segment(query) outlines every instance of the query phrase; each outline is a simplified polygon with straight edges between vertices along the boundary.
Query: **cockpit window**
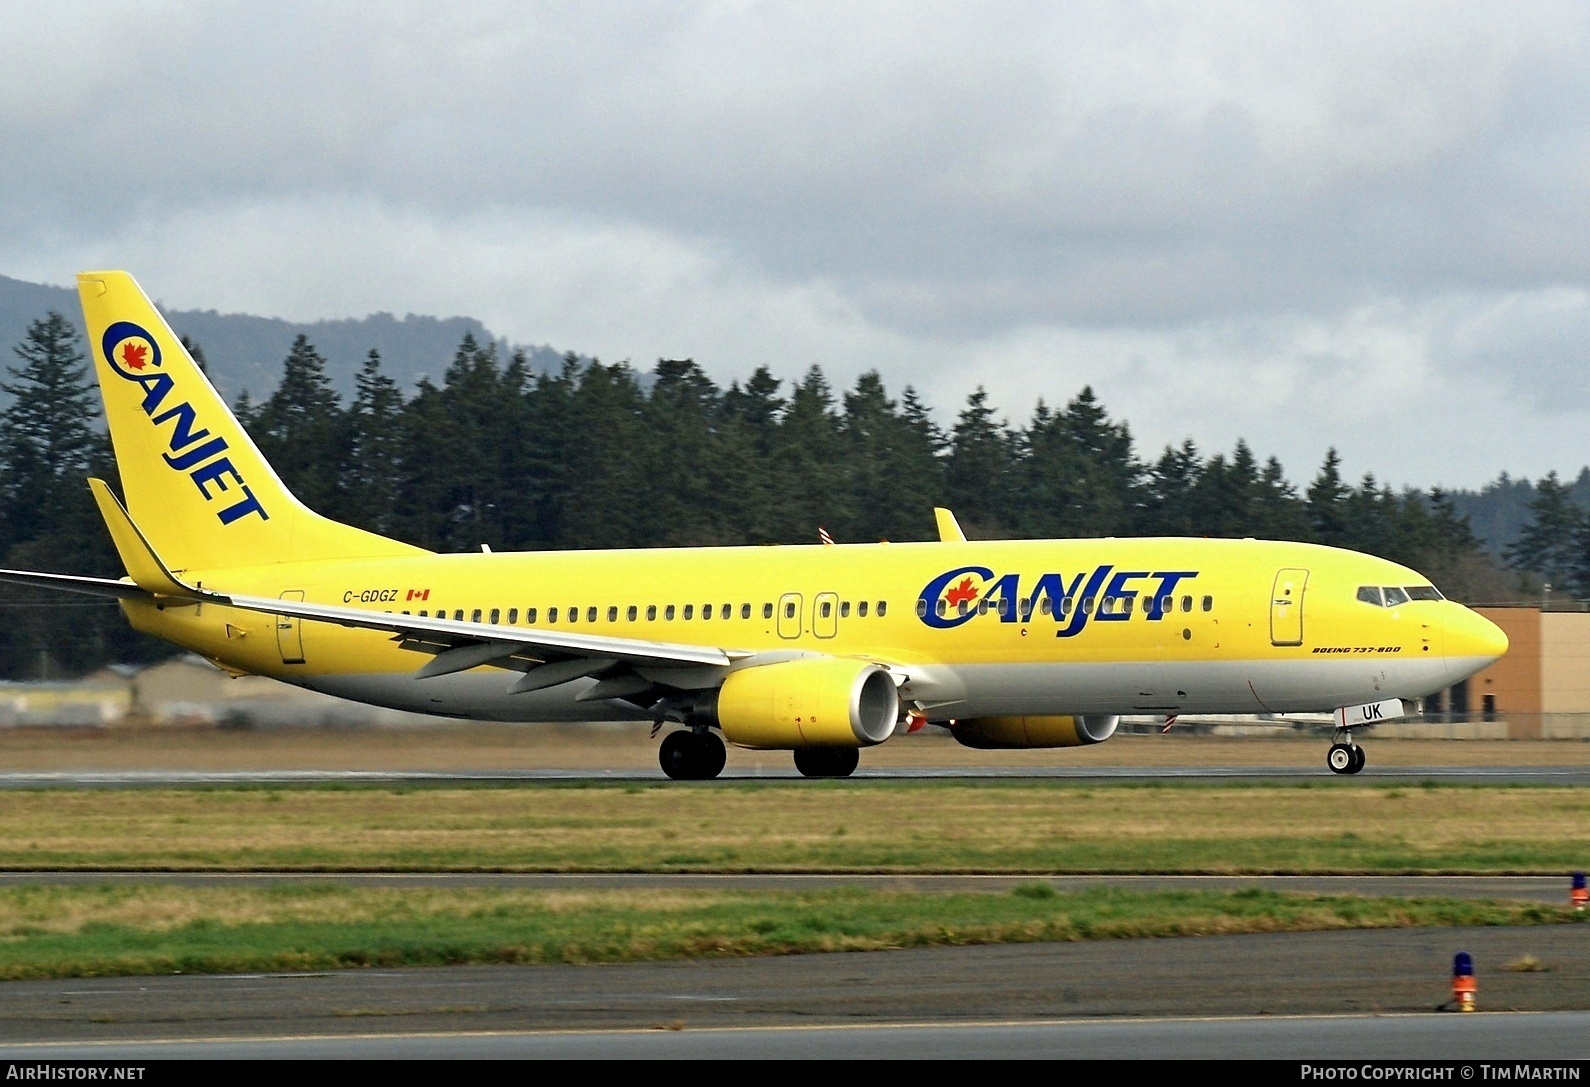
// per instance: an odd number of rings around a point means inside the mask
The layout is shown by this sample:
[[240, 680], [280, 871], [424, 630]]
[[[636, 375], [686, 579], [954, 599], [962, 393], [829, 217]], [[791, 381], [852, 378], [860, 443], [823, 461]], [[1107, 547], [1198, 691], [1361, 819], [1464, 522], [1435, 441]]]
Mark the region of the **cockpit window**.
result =
[[1392, 607], [1408, 602], [1409, 598], [1408, 594], [1404, 589], [1397, 587], [1385, 587], [1383, 591], [1385, 595], [1385, 606]]
[[1357, 589], [1356, 600], [1376, 606], [1384, 606], [1380, 588], [1376, 586], [1361, 586]]
[[1405, 590], [1410, 599], [1416, 601], [1437, 601], [1445, 599], [1442, 595], [1434, 586], [1429, 585], [1407, 586]]

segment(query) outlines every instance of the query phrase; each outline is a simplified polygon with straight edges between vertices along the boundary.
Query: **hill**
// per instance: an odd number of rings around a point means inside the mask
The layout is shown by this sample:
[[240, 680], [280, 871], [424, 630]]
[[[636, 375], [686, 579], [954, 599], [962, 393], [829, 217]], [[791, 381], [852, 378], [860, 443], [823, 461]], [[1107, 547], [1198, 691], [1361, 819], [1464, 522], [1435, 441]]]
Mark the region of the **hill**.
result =
[[[328, 372], [341, 395], [352, 397], [355, 373], [371, 347], [381, 351], [385, 371], [407, 391], [424, 375], [439, 382], [460, 341], [469, 333], [481, 342], [495, 342], [503, 359], [514, 346], [495, 336], [476, 318], [438, 317], [377, 313], [364, 317], [300, 323], [258, 316], [201, 311], [162, 310], [177, 333], [193, 338], [204, 352], [213, 382], [230, 402], [246, 389], [256, 401], [270, 394], [279, 382], [284, 358], [297, 335], [305, 335], [328, 361]], [[0, 366], [15, 362], [11, 348], [22, 341], [28, 324], [55, 309], [83, 330], [76, 289], [32, 283], [0, 276]], [[524, 348], [534, 371], [551, 371], [561, 365], [562, 354], [547, 345]]]

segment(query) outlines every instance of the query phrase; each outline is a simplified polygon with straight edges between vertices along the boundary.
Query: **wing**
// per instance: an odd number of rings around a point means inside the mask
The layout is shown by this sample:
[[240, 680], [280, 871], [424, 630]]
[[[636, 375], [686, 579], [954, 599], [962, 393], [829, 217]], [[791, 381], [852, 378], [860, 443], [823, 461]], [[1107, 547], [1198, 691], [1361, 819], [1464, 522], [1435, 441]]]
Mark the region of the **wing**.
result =
[[224, 592], [185, 583], [167, 568], [102, 480], [89, 481], [118, 551], [133, 577], [120, 580], [0, 569], [0, 582], [127, 599], [142, 599], [178, 605], [206, 604], [388, 633], [404, 648], [432, 654], [432, 658], [416, 672], [418, 678], [430, 678], [489, 664], [525, 672], [510, 690], [522, 692], [539, 689], [584, 676], [603, 676], [600, 682], [581, 696], [585, 699], [619, 697], [642, 692], [655, 684], [693, 688], [715, 685], [731, 662], [751, 654], [713, 647], [468, 622]]

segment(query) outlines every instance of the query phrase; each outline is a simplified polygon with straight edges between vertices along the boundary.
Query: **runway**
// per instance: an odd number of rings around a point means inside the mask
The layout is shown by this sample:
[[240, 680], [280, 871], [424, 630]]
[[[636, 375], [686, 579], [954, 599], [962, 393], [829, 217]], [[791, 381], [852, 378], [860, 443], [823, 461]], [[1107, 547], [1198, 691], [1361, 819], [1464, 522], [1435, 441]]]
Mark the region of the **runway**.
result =
[[396, 889], [429, 888], [508, 888], [561, 891], [606, 889], [799, 891], [841, 887], [932, 892], [1005, 893], [1018, 886], [1042, 882], [1064, 892], [1104, 886], [1146, 891], [1228, 891], [1256, 887], [1283, 892], [1390, 897], [1431, 897], [1527, 901], [1558, 905], [1566, 903], [1568, 882], [1565, 876], [1424, 876], [1378, 875], [1302, 876], [1132, 875], [810, 874], [408, 872], [269, 872], [65, 871], [0, 871], [0, 886], [41, 885], [167, 884], [192, 887], [299, 885], [359, 886]]
[[114, 1061], [193, 1059], [621, 1059], [637, 1060], [842, 1059], [932, 1060], [981, 1059], [1273, 1059], [1314, 1061], [1421, 1060], [1450, 1062], [1458, 1079], [1463, 1064], [1492, 1061], [1582, 1061], [1590, 1050], [1583, 1041], [1590, 1029], [1590, 1012], [1535, 1014], [1225, 1018], [1098, 1021], [893, 1024], [687, 1030], [415, 1033], [199, 1038], [84, 1044], [40, 1043], [0, 1047], [0, 1059]]
[[[1261, 783], [1414, 784], [1426, 781], [1449, 784], [1492, 785], [1590, 785], [1590, 764], [1562, 766], [1423, 766], [1369, 767], [1358, 775], [1338, 776], [1325, 769], [1290, 766], [954, 766], [861, 768], [848, 780], [1044, 780], [1090, 782], [1189, 782], [1203, 784]], [[464, 770], [449, 771], [305, 769], [301, 770], [126, 770], [16, 771], [0, 773], [0, 790], [61, 787], [159, 788], [246, 785], [403, 784], [462, 785], [579, 782], [667, 782], [661, 770], [588, 770], [584, 769]], [[803, 781], [795, 770], [729, 770], [716, 780], [723, 782]]]
[[[109, 1060], [185, 1056], [459, 1057], [464, 1056], [824, 1057], [1221, 1056], [1335, 1059], [1584, 1059], [1590, 1056], [1590, 945], [1580, 924], [1516, 928], [1381, 930], [967, 947], [603, 966], [463, 967], [277, 975], [86, 978], [0, 984], [0, 1058]], [[1450, 958], [1460, 949], [1475, 956], [1482, 1013], [1512, 1010], [1537, 1014], [1436, 1014], [1449, 996]], [[1542, 967], [1529, 972], [1506, 968], [1528, 954]]]

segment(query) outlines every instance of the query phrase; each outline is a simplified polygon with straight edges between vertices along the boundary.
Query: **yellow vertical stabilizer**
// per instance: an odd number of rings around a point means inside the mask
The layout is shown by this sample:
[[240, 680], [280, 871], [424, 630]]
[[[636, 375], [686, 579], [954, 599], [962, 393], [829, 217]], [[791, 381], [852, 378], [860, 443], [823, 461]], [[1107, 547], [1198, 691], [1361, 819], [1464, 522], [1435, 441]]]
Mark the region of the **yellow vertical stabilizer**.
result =
[[134, 279], [124, 271], [86, 272], [77, 277], [88, 335], [129, 514], [154, 551], [174, 570], [208, 569], [282, 562], [425, 554], [420, 549], [324, 518], [305, 507], [288, 491]]

